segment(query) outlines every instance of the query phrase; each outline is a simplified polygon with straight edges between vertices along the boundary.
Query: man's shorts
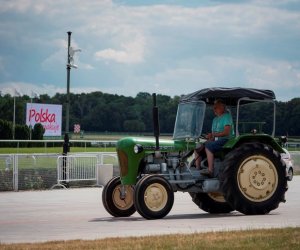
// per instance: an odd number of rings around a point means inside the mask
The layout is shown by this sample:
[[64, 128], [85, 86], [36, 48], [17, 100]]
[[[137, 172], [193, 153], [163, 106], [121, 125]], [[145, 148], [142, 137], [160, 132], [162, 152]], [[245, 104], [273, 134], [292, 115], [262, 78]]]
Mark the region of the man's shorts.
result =
[[206, 149], [207, 148], [211, 153], [215, 153], [222, 150], [222, 148], [226, 143], [229, 140], [227, 139], [219, 138], [218, 140], [214, 141], [206, 141], [204, 144]]

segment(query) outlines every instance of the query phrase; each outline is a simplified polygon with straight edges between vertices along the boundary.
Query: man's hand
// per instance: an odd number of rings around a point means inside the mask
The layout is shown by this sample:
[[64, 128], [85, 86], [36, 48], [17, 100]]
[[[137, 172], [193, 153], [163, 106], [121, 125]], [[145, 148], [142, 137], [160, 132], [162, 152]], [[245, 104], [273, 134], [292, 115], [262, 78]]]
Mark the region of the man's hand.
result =
[[208, 133], [206, 136], [206, 139], [209, 140], [213, 140], [214, 138], [214, 137], [212, 133]]

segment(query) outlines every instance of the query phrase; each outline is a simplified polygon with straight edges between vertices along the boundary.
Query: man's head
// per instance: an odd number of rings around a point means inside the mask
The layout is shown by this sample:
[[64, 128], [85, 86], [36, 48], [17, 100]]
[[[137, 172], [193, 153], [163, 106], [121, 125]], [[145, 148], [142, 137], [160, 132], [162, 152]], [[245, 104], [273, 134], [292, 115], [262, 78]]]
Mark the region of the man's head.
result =
[[226, 106], [223, 100], [219, 99], [217, 99], [214, 103], [214, 104], [213, 108], [216, 115], [219, 116], [220, 116], [225, 113], [226, 107]]

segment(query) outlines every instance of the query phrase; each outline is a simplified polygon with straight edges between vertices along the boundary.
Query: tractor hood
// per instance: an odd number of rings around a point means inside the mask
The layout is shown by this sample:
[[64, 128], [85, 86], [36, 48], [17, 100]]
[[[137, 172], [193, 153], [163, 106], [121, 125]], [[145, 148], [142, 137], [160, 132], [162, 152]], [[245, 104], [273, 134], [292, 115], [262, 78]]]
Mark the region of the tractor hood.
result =
[[[131, 153], [130, 152], [138, 154], [137, 153], [147, 152], [151, 151], [154, 152], [156, 148], [155, 142], [155, 138], [135, 137], [127, 137], [120, 139], [117, 143], [117, 150], [121, 149], [122, 150], [127, 151], [127, 153]], [[180, 140], [174, 140], [160, 139], [159, 142], [159, 151], [165, 152], [180, 151], [184, 151], [191, 150], [195, 148], [195, 142], [190, 142], [188, 143], [184, 141]]]
[[[145, 156], [155, 152], [156, 150], [156, 143], [155, 138], [135, 137], [126, 137], [119, 140], [116, 147], [118, 156], [120, 171], [120, 175], [122, 184], [127, 185], [131, 185], [135, 184], [140, 164], [142, 163]], [[162, 139], [159, 142], [159, 152], [172, 152], [189, 151], [195, 149], [196, 143], [188, 141], [166, 140]]]

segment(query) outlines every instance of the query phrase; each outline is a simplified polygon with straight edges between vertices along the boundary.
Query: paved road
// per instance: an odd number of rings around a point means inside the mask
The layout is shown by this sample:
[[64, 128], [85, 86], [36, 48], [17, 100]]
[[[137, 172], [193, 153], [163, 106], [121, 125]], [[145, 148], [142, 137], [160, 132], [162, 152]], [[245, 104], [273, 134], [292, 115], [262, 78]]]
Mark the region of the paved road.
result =
[[25, 192], [4, 192], [0, 193], [0, 242], [4, 243], [50, 241], [55, 240], [86, 239], [96, 239], [110, 237], [147, 235], [154, 235], [174, 233], [189, 233], [222, 230], [286, 227], [288, 226], [295, 227], [300, 227], [300, 176], [296, 176], [292, 182], [289, 182], [290, 187], [286, 196], [287, 202], [281, 204], [277, 210], [272, 211], [269, 215], [257, 216], [246, 216], [236, 212], [226, 215], [210, 215], [197, 208], [187, 193], [176, 193], [175, 198], [174, 207], [168, 216], [163, 219], [148, 221], [144, 219], [136, 213], [132, 217], [126, 218], [112, 218], [105, 210], [101, 202], [101, 188], [91, 188], [64, 190], [41, 191]]

